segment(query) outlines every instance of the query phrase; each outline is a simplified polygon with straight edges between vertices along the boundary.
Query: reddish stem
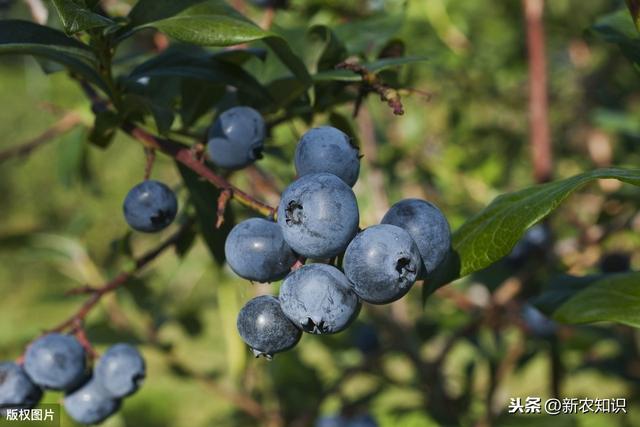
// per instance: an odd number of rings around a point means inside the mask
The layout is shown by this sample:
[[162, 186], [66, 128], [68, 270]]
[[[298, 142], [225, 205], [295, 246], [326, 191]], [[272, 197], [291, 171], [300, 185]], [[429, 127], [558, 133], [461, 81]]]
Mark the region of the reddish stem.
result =
[[146, 163], [145, 168], [144, 181], [148, 180], [151, 174], [155, 160], [156, 157], [154, 149], [148, 148], [145, 147]]
[[[225, 179], [218, 175], [205, 164], [195, 155], [191, 147], [179, 142], [169, 139], [157, 137], [132, 123], [125, 122], [120, 126], [123, 131], [139, 141], [146, 147], [152, 149], [157, 150], [173, 158], [187, 167], [208, 181], [217, 188], [231, 193], [231, 198], [243, 205], [265, 216], [274, 217], [276, 212], [275, 208], [255, 199], [245, 192], [234, 186]], [[97, 113], [104, 111], [107, 107], [107, 103], [102, 99], [89, 84], [84, 81], [80, 81], [82, 87], [86, 95], [92, 102], [93, 111]]]
[[535, 181], [541, 183], [549, 181], [552, 175], [552, 154], [548, 116], [547, 74], [546, 67], [544, 26], [543, 22], [544, 0], [523, 0], [524, 6], [527, 30], [527, 39], [529, 59], [529, 88], [530, 138]]
[[189, 230], [193, 224], [192, 219], [186, 223], [175, 233], [155, 248], [147, 252], [135, 260], [135, 265], [131, 270], [122, 272], [109, 282], [100, 287], [94, 288], [85, 286], [71, 291], [67, 294], [75, 294], [90, 293], [90, 295], [78, 310], [70, 317], [47, 332], [59, 332], [76, 327], [83, 322], [90, 312], [96, 306], [103, 296], [123, 286], [137, 273], [144, 267], [167, 249], [175, 245]]
[[299, 269], [303, 266], [305, 265], [307, 258], [300, 256], [292, 266], [291, 269], [291, 271], [295, 271]]
[[227, 204], [230, 199], [232, 195], [231, 191], [227, 190], [223, 190], [220, 194], [218, 198], [216, 228], [220, 228], [224, 221], [224, 216]]

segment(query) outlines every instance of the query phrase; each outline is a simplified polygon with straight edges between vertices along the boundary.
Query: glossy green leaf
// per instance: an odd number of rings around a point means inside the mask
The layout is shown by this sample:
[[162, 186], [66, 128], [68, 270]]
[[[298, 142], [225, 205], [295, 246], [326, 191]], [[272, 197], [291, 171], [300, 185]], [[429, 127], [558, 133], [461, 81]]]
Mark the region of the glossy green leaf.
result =
[[250, 74], [241, 67], [231, 62], [217, 59], [209, 54], [201, 53], [183, 53], [172, 51], [154, 58], [140, 65], [130, 74], [129, 79], [135, 81], [143, 77], [147, 78], [160, 77], [174, 77], [195, 80], [199, 80], [213, 84], [234, 86], [240, 91], [246, 92], [256, 99], [260, 103], [266, 103], [272, 101], [269, 92]]
[[123, 103], [124, 107], [121, 113], [126, 117], [134, 121], [141, 120], [141, 116], [152, 116], [158, 134], [165, 135], [171, 129], [175, 116], [172, 110], [168, 106], [161, 102], [156, 102], [152, 99], [143, 95], [132, 93], [128, 93], [123, 98]]
[[179, 1], [171, 0], [139, 0], [129, 13], [128, 17], [131, 23], [135, 27], [139, 27], [152, 22], [168, 18], [178, 14], [190, 7], [204, 2], [206, 0], [183, 0]]
[[561, 275], [552, 279], [542, 292], [542, 293], [530, 300], [533, 305], [548, 316], [552, 315], [559, 307], [578, 293], [586, 289], [592, 284], [606, 276], [601, 275], [590, 275], [581, 277], [569, 275]]
[[87, 46], [57, 30], [30, 22], [17, 20], [3, 20], [0, 26], [0, 53], [22, 53], [38, 55], [41, 54], [62, 55], [67, 56], [75, 60], [90, 63], [95, 63], [96, 59], [94, 54]]
[[579, 292], [563, 304], [554, 314], [554, 319], [564, 323], [589, 323], [603, 321], [611, 321], [635, 327], [640, 327], [640, 272], [634, 272], [607, 276], [597, 281], [584, 290]]
[[[262, 40], [269, 47], [297, 78], [303, 82], [306, 88], [311, 85], [311, 79], [305, 66], [298, 56], [294, 54], [286, 41], [278, 35], [272, 32], [263, 30], [240, 14], [225, 2], [221, 0], [189, 0], [176, 5], [177, 2], [142, 0], [130, 14], [134, 31], [145, 28], [155, 28], [173, 38], [187, 43], [204, 46], [228, 46]], [[144, 3], [155, 11], [144, 11]]]
[[609, 168], [590, 171], [570, 178], [535, 186], [519, 191], [499, 196], [488, 206], [461, 226], [453, 235], [451, 252], [445, 261], [428, 279], [425, 294], [451, 281], [487, 267], [508, 254], [523, 235], [527, 229], [547, 216], [575, 191], [597, 179], [611, 178], [635, 185], [640, 186], [640, 170], [632, 170], [617, 168]]
[[61, 64], [95, 84], [108, 93], [108, 88], [95, 69], [96, 59], [94, 54], [87, 46], [57, 30], [51, 28], [26, 21], [14, 20], [3, 20], [0, 26], [0, 54], [26, 54], [53, 61]]
[[114, 24], [114, 21], [106, 17], [91, 11], [84, 0], [51, 0], [54, 6], [59, 15], [66, 32], [72, 34], [83, 31], [96, 28], [102, 28]]
[[317, 72], [321, 70], [332, 70], [335, 66], [346, 58], [347, 54], [346, 48], [342, 42], [329, 27], [322, 25], [317, 25], [310, 28], [307, 33], [308, 45], [308, 61], [309, 67], [312, 72]]

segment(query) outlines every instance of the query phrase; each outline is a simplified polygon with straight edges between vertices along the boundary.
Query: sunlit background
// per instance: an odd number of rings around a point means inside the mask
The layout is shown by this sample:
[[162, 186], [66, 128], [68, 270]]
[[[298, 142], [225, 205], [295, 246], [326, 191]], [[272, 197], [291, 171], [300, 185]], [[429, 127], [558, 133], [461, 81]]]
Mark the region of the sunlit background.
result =
[[[578, 276], [600, 273], [604, 260], [640, 267], [639, 190], [613, 181], [601, 181], [577, 193], [550, 218], [553, 251], [531, 252], [526, 260], [506, 262], [440, 290], [422, 305], [421, 284], [416, 285], [408, 297], [390, 307], [364, 310], [350, 330], [330, 337], [304, 336], [297, 348], [272, 360], [254, 359], [237, 334], [235, 324], [239, 308], [256, 293], [276, 293], [278, 285], [252, 285], [216, 263], [200, 239], [186, 254], [165, 253], [125, 288], [106, 299], [88, 319], [87, 332], [99, 351], [111, 343], [125, 341], [137, 344], [148, 361], [148, 377], [142, 391], [127, 400], [119, 413], [103, 424], [108, 427], [289, 426], [311, 426], [323, 417], [373, 417], [379, 426], [493, 425], [640, 426], [640, 336], [634, 328], [603, 324], [581, 327], [541, 324], [536, 315], [522, 317], [523, 306], [562, 271]], [[375, 96], [369, 96], [355, 121], [352, 103], [335, 110], [354, 130], [363, 152], [361, 176], [355, 190], [361, 210], [361, 228], [378, 223], [391, 203], [406, 197], [422, 197], [439, 205], [454, 229], [500, 194], [534, 184], [528, 133], [526, 36], [521, 2], [496, 0], [293, 1], [289, 9], [276, 11], [273, 29], [285, 35], [304, 58], [306, 30], [315, 23], [331, 26], [353, 54], [375, 55], [393, 39], [403, 40], [407, 55], [425, 55], [428, 60], [404, 67], [395, 77], [408, 91], [404, 95], [405, 116], [397, 117]], [[130, 233], [120, 211], [126, 191], [144, 178], [145, 155], [139, 144], [121, 133], [106, 150], [85, 142], [94, 119], [79, 87], [64, 71], [47, 75], [32, 57], [0, 56], [0, 151], [30, 141], [64, 118], [75, 126], [27, 154], [0, 162], [0, 360], [16, 359], [29, 341], [76, 310], [84, 297], [64, 295], [68, 290], [85, 284], [98, 286], [130, 266], [130, 253], [141, 254], [175, 229], [175, 225], [160, 236]], [[624, 8], [624, 2], [609, 0], [548, 0], [545, 15], [554, 175], [564, 177], [598, 167], [640, 164], [640, 76], [618, 48], [598, 38], [590, 28], [608, 14]], [[627, 398], [627, 416], [561, 416], [542, 421], [533, 415], [505, 416], [510, 397], [552, 397], [555, 388], [564, 397]], [[292, 157], [297, 140], [310, 126], [299, 119], [272, 128], [266, 157], [258, 166], [281, 191], [294, 177]], [[172, 160], [159, 154], [152, 176], [174, 187], [183, 203], [188, 196]], [[274, 205], [278, 194], [257, 183], [260, 172], [234, 173], [232, 182]], [[25, 2], [1, 1], [4, 18], [34, 19]], [[278, 65], [254, 59], [245, 66], [259, 78]], [[232, 2], [256, 22], [263, 22], [265, 12], [242, 1]], [[129, 2], [107, 1], [105, 6], [114, 13], [126, 13]], [[140, 33], [137, 45], [153, 44], [152, 33]], [[195, 127], [203, 131], [214, 116], [214, 109]], [[55, 12], [49, 9], [48, 24], [60, 28]], [[330, 122], [327, 113], [314, 118], [315, 126]], [[236, 221], [252, 214], [235, 206]], [[45, 402], [57, 402], [62, 395], [48, 392]]]

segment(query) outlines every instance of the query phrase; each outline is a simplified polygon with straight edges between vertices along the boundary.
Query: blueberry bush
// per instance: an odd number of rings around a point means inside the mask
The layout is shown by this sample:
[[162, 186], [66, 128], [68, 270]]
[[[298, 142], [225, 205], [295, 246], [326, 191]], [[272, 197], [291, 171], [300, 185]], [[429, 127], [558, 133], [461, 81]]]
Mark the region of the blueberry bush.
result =
[[[638, 113], [639, 104], [640, 1], [546, 1], [359, 0], [351, 2], [325, 0], [257, 1], [231, 0], [30, 0], [0, 3], [0, 93], [3, 101], [0, 182], [3, 198], [0, 231], [0, 425], [11, 410], [59, 402], [63, 425], [150, 426], [509, 426], [514, 425], [627, 426], [640, 424], [640, 290], [636, 268], [640, 263]], [[570, 413], [559, 415], [508, 413], [510, 398], [552, 398], [626, 399], [625, 412], [614, 414]]]

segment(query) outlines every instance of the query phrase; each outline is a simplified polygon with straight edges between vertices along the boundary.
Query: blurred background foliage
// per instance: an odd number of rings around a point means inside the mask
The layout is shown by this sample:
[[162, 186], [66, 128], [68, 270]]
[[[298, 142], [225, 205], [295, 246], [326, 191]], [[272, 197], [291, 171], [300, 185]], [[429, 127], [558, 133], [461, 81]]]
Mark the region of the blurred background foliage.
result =
[[[640, 426], [640, 333], [631, 327], [606, 324], [576, 327], [551, 323], [528, 303], [545, 306], [540, 294], [560, 272], [580, 277], [640, 267], [639, 190], [605, 179], [576, 194], [538, 230], [545, 236], [492, 267], [434, 293], [423, 308], [418, 284], [407, 298], [389, 307], [364, 310], [354, 328], [332, 337], [304, 337], [296, 349], [269, 362], [252, 358], [234, 328], [240, 306], [256, 293], [275, 293], [278, 285], [250, 285], [214, 260], [200, 238], [183, 254], [164, 253], [132, 283], [106, 299], [88, 321], [87, 332], [99, 350], [116, 341], [136, 342], [146, 356], [150, 371], [142, 392], [131, 398], [104, 426], [306, 426], [339, 415], [348, 420], [371, 415], [379, 426], [494, 425]], [[322, 40], [307, 36], [312, 25], [329, 25], [348, 54], [374, 61], [385, 48], [428, 58], [423, 62], [381, 73], [386, 81], [416, 90], [404, 94], [405, 115], [397, 117], [373, 94], [365, 101], [357, 119], [352, 119], [353, 103], [299, 114], [291, 121], [272, 110], [267, 117], [273, 123], [266, 158], [255, 168], [232, 175], [233, 182], [274, 205], [279, 191], [294, 178], [292, 155], [299, 136], [311, 126], [330, 122], [354, 131], [364, 154], [361, 178], [356, 186], [363, 227], [377, 223], [391, 203], [406, 197], [420, 197], [437, 203], [455, 228], [501, 193], [533, 184], [528, 136], [526, 35], [520, 1], [388, 0], [292, 0], [289, 9], [277, 10], [272, 28], [290, 40], [295, 51], [312, 63]], [[82, 300], [64, 295], [71, 287], [102, 284], [162, 238], [130, 233], [121, 215], [121, 202], [128, 189], [143, 178], [145, 155], [139, 145], [120, 132], [105, 150], [85, 143], [93, 118], [79, 86], [62, 73], [46, 76], [33, 58], [15, 56], [0, 59], [0, 150], [19, 145], [48, 129], [69, 111], [82, 123], [29, 155], [0, 163], [0, 359], [15, 359], [34, 336], [68, 316]], [[621, 50], [598, 37], [592, 26], [625, 5], [621, 0], [555, 0], [546, 2], [545, 19], [555, 177], [563, 177], [598, 167], [639, 164], [640, 78]], [[627, 415], [567, 415], [542, 420], [534, 416], [505, 416], [510, 397], [558, 395], [565, 397], [627, 397]], [[183, 203], [189, 198], [173, 162], [159, 154], [152, 176], [175, 186]], [[212, 98], [193, 128], [204, 131], [218, 109], [233, 101], [217, 95], [214, 87], [194, 84], [194, 90]], [[282, 65], [269, 56], [249, 58], [243, 67], [263, 82], [282, 72]], [[128, 42], [115, 66], [128, 67], [127, 53], [153, 50], [158, 41], [145, 31]], [[32, 19], [25, 2], [0, 2], [3, 17]], [[241, 1], [231, 2], [258, 23], [265, 12]], [[126, 14], [128, 2], [108, 1], [108, 9]], [[329, 82], [317, 90], [320, 96], [339, 96]], [[235, 221], [252, 214], [234, 205]], [[48, 24], [60, 28], [56, 15], [51, 11]], [[46, 401], [55, 403], [61, 396], [49, 392]], [[617, 19], [632, 21], [624, 11]]]

